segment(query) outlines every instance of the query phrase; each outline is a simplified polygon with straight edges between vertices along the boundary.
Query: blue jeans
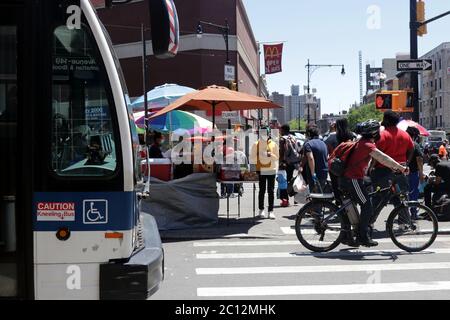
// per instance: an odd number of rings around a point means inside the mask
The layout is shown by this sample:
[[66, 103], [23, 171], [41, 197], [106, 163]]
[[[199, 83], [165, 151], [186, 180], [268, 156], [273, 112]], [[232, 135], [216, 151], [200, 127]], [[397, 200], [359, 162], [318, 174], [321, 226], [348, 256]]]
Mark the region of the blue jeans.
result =
[[[419, 176], [419, 172], [411, 172], [409, 175], [409, 200], [412, 201], [418, 201], [419, 197], [419, 187], [420, 181]], [[416, 215], [417, 213], [417, 208], [413, 208], [412, 210], [411, 208], [411, 214]]]

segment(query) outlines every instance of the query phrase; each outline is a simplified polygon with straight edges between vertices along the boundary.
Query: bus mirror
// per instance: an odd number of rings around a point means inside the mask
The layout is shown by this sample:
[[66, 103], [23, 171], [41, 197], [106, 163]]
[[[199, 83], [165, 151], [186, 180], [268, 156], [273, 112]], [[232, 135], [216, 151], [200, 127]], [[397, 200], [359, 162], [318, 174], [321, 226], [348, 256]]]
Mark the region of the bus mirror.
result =
[[177, 55], [179, 44], [179, 25], [177, 12], [173, 0], [149, 0], [149, 4], [151, 24], [151, 31], [154, 56], [160, 59], [172, 58]]

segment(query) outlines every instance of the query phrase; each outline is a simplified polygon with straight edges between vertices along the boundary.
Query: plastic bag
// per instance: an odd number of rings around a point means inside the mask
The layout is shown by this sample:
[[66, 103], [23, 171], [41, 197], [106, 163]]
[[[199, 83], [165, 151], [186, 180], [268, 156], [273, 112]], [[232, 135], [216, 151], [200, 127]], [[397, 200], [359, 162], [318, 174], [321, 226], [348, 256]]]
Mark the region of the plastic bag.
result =
[[294, 181], [293, 188], [293, 190], [297, 193], [303, 193], [308, 189], [306, 184], [301, 174], [299, 176], [298, 174]]

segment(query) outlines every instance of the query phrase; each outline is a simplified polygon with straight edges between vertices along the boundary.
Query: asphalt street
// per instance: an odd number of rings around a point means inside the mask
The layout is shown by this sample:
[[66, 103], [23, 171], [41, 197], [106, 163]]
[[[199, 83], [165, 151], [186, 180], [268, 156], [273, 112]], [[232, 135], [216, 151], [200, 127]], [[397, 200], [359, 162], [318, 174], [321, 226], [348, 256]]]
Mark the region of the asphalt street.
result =
[[218, 226], [200, 231], [192, 230], [163, 235], [165, 254], [165, 279], [160, 289], [151, 299], [170, 300], [204, 300], [213, 299], [228, 300], [243, 299], [247, 300], [304, 299], [450, 299], [450, 222], [444, 222], [439, 225], [440, 233], [434, 245], [425, 252], [410, 254], [398, 249], [385, 234], [385, 221], [392, 207], [386, 208], [378, 219], [375, 236], [380, 245], [374, 248], [351, 249], [342, 245], [330, 253], [320, 254], [311, 253], [302, 246], [297, 239], [293, 228], [295, 216], [301, 205], [275, 209], [276, 219], [253, 220], [252, 188], [248, 185], [241, 203], [242, 208], [240, 218], [237, 217], [237, 199], [230, 199], [230, 205], [232, 218], [228, 225], [226, 219], [226, 200], [221, 200], [220, 222]]

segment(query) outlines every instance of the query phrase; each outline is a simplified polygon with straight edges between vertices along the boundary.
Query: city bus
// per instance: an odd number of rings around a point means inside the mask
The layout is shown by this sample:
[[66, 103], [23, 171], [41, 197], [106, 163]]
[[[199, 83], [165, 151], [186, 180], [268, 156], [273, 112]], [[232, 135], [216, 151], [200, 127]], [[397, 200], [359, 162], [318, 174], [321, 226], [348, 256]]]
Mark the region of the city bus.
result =
[[[107, 34], [89, 0], [1, 0], [0, 6], [0, 299], [147, 299], [158, 289], [163, 277], [163, 250], [155, 221], [150, 215], [142, 215], [139, 210], [139, 203], [145, 189], [140, 174], [139, 144], [129, 99], [119, 63]], [[151, 0], [151, 6], [161, 8], [151, 15], [152, 22], [166, 27], [173, 22], [173, 0]], [[169, 33], [155, 37], [153, 46], [159, 48], [167, 44], [168, 55], [175, 53], [173, 41], [178, 39], [172, 27]]]

